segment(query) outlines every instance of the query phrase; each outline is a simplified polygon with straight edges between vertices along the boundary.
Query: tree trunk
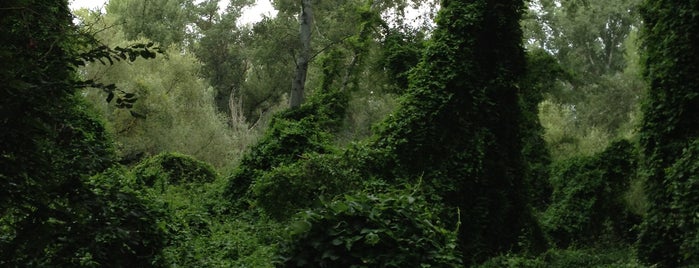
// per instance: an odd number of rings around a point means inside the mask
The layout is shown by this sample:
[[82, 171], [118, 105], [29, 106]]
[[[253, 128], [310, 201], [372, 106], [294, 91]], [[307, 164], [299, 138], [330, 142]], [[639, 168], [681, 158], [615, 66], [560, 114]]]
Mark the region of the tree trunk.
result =
[[304, 98], [304, 90], [307, 73], [308, 65], [310, 58], [310, 47], [312, 27], [312, 22], [313, 16], [312, 11], [311, 0], [302, 0], [302, 9], [299, 20], [300, 20], [300, 39], [302, 46], [301, 51], [297, 59], [296, 66], [296, 74], [294, 79], [292, 82], [292, 86], [289, 103], [291, 108], [300, 106]]

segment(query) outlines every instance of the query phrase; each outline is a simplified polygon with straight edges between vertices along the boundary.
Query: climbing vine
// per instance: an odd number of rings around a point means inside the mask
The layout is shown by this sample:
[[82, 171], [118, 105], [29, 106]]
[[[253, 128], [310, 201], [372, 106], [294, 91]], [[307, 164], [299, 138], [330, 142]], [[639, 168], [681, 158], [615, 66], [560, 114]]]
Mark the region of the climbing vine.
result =
[[642, 171], [646, 178], [645, 190], [650, 202], [649, 210], [642, 226], [638, 249], [640, 258], [648, 263], [671, 267], [676, 266], [695, 265], [699, 263], [697, 243], [685, 243], [690, 240], [696, 240], [695, 233], [688, 230], [695, 230], [699, 225], [695, 219], [686, 221], [695, 215], [688, 215], [688, 208], [692, 207], [691, 196], [696, 196], [699, 192], [695, 182], [687, 179], [683, 172], [694, 172], [684, 169], [692, 166], [692, 159], [687, 159], [691, 154], [693, 144], [699, 137], [699, 75], [697, 77], [699, 57], [699, 22], [696, 18], [699, 7], [695, 1], [646, 0], [641, 7], [644, 24], [642, 32], [642, 43], [644, 74], [650, 86], [646, 100], [642, 107], [644, 116], [640, 133], [640, 140], [645, 160]]

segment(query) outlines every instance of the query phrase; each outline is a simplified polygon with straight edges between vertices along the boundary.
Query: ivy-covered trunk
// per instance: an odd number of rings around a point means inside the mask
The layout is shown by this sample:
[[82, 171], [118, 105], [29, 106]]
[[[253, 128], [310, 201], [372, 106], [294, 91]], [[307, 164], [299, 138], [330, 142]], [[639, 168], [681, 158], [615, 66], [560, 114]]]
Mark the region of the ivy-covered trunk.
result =
[[699, 218], [696, 213], [699, 209], [699, 176], [696, 168], [699, 164], [696, 154], [699, 135], [699, 71], [699, 18], [699, 5], [697, 1], [685, 0], [646, 0], [642, 7], [642, 15], [644, 20], [643, 37], [645, 76], [650, 85], [647, 98], [643, 107], [644, 116], [640, 134], [640, 140], [645, 159], [642, 172], [646, 177], [646, 194], [649, 200], [649, 209], [642, 225], [638, 248], [639, 258], [651, 264], [658, 264], [662, 267], [690, 266], [699, 264]]
[[[519, 22], [524, 4], [521, 0], [498, 1], [492, 0], [466, 0], [456, 1], [444, 0], [437, 18], [437, 26], [420, 62], [410, 77], [410, 86], [400, 109], [385, 124], [376, 145], [388, 151], [387, 155], [394, 156], [394, 176], [401, 178], [421, 178], [449, 206], [460, 209], [459, 243], [466, 264], [481, 261], [500, 252], [518, 249], [522, 238], [538, 232], [530, 212], [526, 186], [523, 182], [524, 171], [523, 167], [520, 123], [522, 115], [518, 100], [518, 82], [524, 71], [525, 62], [521, 41], [522, 37]], [[446, 216], [455, 222], [458, 216], [455, 208]]]

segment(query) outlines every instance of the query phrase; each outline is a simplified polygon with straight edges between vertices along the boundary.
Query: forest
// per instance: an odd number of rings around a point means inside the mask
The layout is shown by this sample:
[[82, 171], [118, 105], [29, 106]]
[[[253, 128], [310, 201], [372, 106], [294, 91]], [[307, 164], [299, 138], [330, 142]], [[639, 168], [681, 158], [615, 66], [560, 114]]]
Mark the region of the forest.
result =
[[240, 22], [253, 0], [109, 0], [102, 8], [70, 10], [68, 0], [5, 0], [0, 3], [0, 123], [0, 267], [676, 267], [699, 267], [699, 1], [687, 0], [271, 0], [275, 10], [256, 22]]

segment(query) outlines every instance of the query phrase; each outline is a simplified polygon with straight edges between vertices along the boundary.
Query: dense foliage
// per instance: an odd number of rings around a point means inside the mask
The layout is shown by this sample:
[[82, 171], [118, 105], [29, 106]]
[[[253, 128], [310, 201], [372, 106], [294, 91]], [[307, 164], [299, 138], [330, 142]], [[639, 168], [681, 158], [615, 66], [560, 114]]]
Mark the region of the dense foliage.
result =
[[0, 5], [0, 76], [0, 266], [17, 267], [646, 267], [698, 266], [699, 143], [696, 55], [699, 7], [693, 1], [641, 0], [381, 0], [272, 1], [273, 9], [257, 22], [246, 23], [253, 0], [112, 0], [102, 9], [69, 11], [66, 0], [9, 0]]
[[699, 22], [695, 19], [699, 7], [695, 1], [669, 1], [658, 0], [644, 2], [642, 9], [645, 24], [643, 30], [644, 74], [650, 85], [648, 97], [643, 105], [644, 116], [640, 134], [640, 140], [645, 159], [642, 171], [646, 179], [646, 189], [650, 204], [648, 214], [644, 220], [638, 245], [639, 257], [647, 262], [664, 266], [693, 265], [699, 264], [698, 252], [699, 248], [696, 239], [697, 220], [695, 211], [691, 210], [696, 207], [695, 197], [699, 190], [691, 168], [696, 160], [691, 158], [696, 147], [693, 145], [699, 136], [699, 128], [697, 124], [699, 117], [699, 78], [696, 74], [699, 57]]
[[[101, 122], [93, 116], [91, 109], [76, 94], [76, 88], [93, 83], [78, 80], [73, 70], [85, 60], [111, 60], [112, 53], [118, 51], [99, 46], [83, 36], [73, 26], [66, 1], [4, 1], [0, 10], [2, 30], [0, 34], [0, 57], [5, 64], [0, 69], [2, 99], [0, 104], [2, 128], [0, 154], [1, 201], [0, 210], [0, 265], [13, 267], [60, 266], [158, 266], [164, 237], [155, 224], [155, 214], [141, 197], [121, 186], [118, 173], [103, 172], [115, 164], [113, 145]], [[155, 55], [145, 51], [141, 56], [148, 58]]]
[[556, 167], [552, 168], [551, 182], [553, 186], [552, 204], [548, 207], [542, 218], [543, 227], [555, 244], [565, 248], [572, 244], [583, 245], [589, 245], [606, 241], [610, 242], [623, 241], [632, 242], [635, 237], [634, 226], [638, 220], [627, 208], [624, 198], [624, 194], [629, 188], [630, 182], [634, 179], [637, 166], [637, 156], [634, 146], [627, 141], [619, 141], [611, 144], [604, 152], [592, 157], [584, 157], [574, 158], [558, 163]]
[[456, 250], [456, 232], [441, 228], [439, 224], [440, 220], [434, 208], [423, 199], [406, 191], [397, 191], [376, 195], [363, 193], [347, 195], [337, 201], [325, 202], [318, 208], [299, 213], [288, 229], [290, 233], [289, 240], [282, 244], [278, 267], [447, 267], [460, 267], [460, 259]]
[[395, 177], [415, 179], [421, 177], [447, 207], [459, 208], [463, 219], [459, 232], [459, 245], [466, 263], [478, 262], [501, 251], [518, 250], [522, 238], [529, 240], [537, 228], [530, 211], [528, 190], [524, 182], [521, 133], [519, 129], [522, 112], [519, 105], [517, 83], [523, 73], [525, 63], [518, 18], [522, 14], [523, 1], [511, 1], [496, 4], [492, 1], [443, 1], [437, 20], [437, 26], [419, 64], [410, 76], [410, 85], [398, 110], [385, 122], [376, 145], [389, 152]]
[[148, 186], [161, 186], [167, 184], [196, 183], [209, 183], [215, 181], [216, 177], [216, 173], [212, 166], [206, 163], [197, 160], [189, 156], [173, 153], [162, 153], [158, 155], [147, 159], [136, 165], [133, 169], [134, 174], [138, 183]]

